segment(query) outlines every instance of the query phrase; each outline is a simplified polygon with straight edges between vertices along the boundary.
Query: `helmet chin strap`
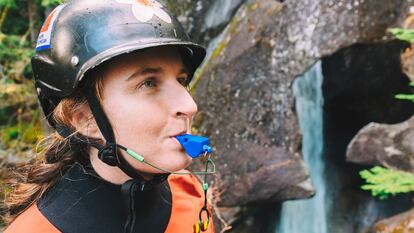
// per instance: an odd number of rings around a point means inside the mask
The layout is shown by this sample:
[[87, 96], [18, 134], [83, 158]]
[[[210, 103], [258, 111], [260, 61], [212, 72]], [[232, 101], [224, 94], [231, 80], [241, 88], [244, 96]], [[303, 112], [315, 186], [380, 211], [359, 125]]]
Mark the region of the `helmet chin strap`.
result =
[[[92, 113], [103, 136], [106, 141], [104, 146], [98, 140], [89, 138], [81, 134], [77, 134], [72, 137], [72, 140], [77, 140], [81, 142], [85, 142], [94, 147], [98, 150], [98, 158], [109, 166], [117, 166], [127, 175], [132, 178], [141, 185], [140, 190], [143, 191], [150, 188], [154, 185], [161, 183], [167, 179], [170, 174], [175, 174], [182, 175], [187, 174], [204, 175], [215, 174], [215, 165], [213, 160], [206, 154], [211, 154], [212, 149], [209, 145], [209, 140], [203, 137], [190, 135], [183, 135], [177, 136], [177, 139], [184, 148], [186, 152], [190, 157], [195, 158], [199, 157], [203, 152], [206, 159], [206, 171], [188, 172], [176, 172], [165, 169], [145, 160], [145, 158], [132, 150], [116, 143], [113, 131], [109, 121], [95, 93], [91, 92], [87, 92], [86, 97]], [[120, 149], [125, 151], [130, 156], [136, 160], [151, 167], [164, 173], [162, 174], [155, 174], [151, 180], [145, 180], [143, 176], [120, 154]], [[63, 137], [71, 137], [71, 131], [64, 126], [58, 125], [55, 127]], [[212, 165], [212, 171], [207, 169], [208, 165]]]
[[93, 115], [102, 134], [106, 141], [104, 146], [94, 140], [90, 140], [90, 145], [98, 149], [98, 156], [100, 160], [107, 164], [111, 166], [118, 166], [125, 174], [134, 179], [142, 183], [142, 187], [139, 189], [143, 190], [147, 187], [150, 188], [150, 186], [160, 183], [166, 180], [169, 174], [170, 173], [160, 174], [154, 175], [153, 179], [148, 181], [132, 167], [120, 153], [119, 149], [123, 149], [118, 145], [117, 145], [111, 125], [106, 115], [103, 110], [101, 105], [94, 92], [87, 92], [86, 97]]
[[[155, 186], [163, 182], [168, 178], [169, 174], [192, 174], [187, 172], [175, 172], [166, 170], [146, 161], [143, 157], [126, 147], [116, 144], [114, 134], [109, 121], [104, 112], [100, 103], [97, 98], [96, 94], [92, 92], [87, 92], [86, 97], [94, 117], [100, 130], [106, 141], [105, 146], [94, 140], [81, 135], [76, 135], [75, 140], [87, 141], [92, 146], [98, 149], [98, 156], [102, 161], [111, 166], [117, 166], [126, 174], [133, 179], [126, 182], [121, 186], [121, 192], [124, 198], [124, 204], [127, 209], [134, 205], [135, 196], [135, 190], [143, 192], [151, 189]], [[194, 174], [204, 175], [204, 181], [202, 187], [204, 194], [204, 206], [199, 210], [198, 222], [193, 225], [193, 232], [197, 233], [206, 231], [209, 225], [211, 213], [207, 206], [207, 191], [209, 187], [207, 180], [207, 175], [215, 173], [215, 165], [212, 159], [208, 155], [205, 167], [205, 172], [194, 172]], [[206, 138], [199, 137], [191, 138], [191, 136], [184, 135], [176, 138], [186, 150], [191, 157], [196, 158], [203, 151], [205, 156], [212, 152], [212, 148], [208, 145]], [[119, 148], [123, 150], [129, 155], [141, 162], [158, 170], [165, 172], [164, 174], [157, 174], [150, 180], [145, 180], [126, 160], [119, 152]], [[60, 134], [65, 137], [70, 137], [70, 132], [65, 126], [56, 128]], [[136, 221], [133, 219], [125, 223], [125, 232], [131, 232]], [[210, 163], [213, 167], [213, 171], [207, 171]]]

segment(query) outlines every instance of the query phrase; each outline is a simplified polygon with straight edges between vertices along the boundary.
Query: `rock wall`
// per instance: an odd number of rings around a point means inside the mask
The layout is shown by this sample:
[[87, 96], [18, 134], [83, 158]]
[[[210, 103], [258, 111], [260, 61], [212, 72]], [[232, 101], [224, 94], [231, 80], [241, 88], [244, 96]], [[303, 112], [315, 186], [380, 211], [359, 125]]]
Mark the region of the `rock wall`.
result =
[[[253, 232], [263, 232], [261, 227], [248, 228], [248, 222], [255, 222], [257, 217], [250, 221], [252, 213], [248, 211], [240, 211], [239, 207], [253, 209], [260, 203], [273, 203], [285, 200], [310, 197], [314, 193], [305, 164], [301, 158], [301, 140], [291, 87], [292, 81], [318, 60], [339, 50], [358, 43], [379, 43], [390, 39], [386, 32], [387, 28], [401, 24], [407, 13], [408, 6], [413, 1], [361, 0], [344, 0], [332, 1], [320, 0], [256, 1], [250, 0], [242, 5], [225, 29], [215, 40], [206, 62], [196, 75], [193, 88], [200, 110], [195, 122], [200, 134], [209, 135], [216, 148], [216, 157], [218, 172], [214, 184], [217, 191], [215, 197], [217, 206], [235, 207], [222, 212], [221, 217], [237, 222]], [[205, 19], [193, 23], [189, 31], [201, 42], [208, 40], [213, 36], [200, 37]], [[211, 6], [220, 1], [198, 1], [197, 6]], [[187, 14], [207, 15], [208, 10], [191, 11]], [[241, 1], [225, 9], [235, 9]], [[277, 206], [262, 211], [276, 211]], [[236, 223], [235, 232], [242, 232]], [[256, 216], [266, 212], [258, 212]]]
[[[251, 14], [233, 20], [222, 43], [212, 54], [217, 56], [205, 66], [203, 76], [198, 84], [195, 93], [195, 97], [200, 107], [199, 116], [196, 120], [201, 133], [211, 135], [214, 144], [217, 148], [217, 162], [220, 170], [217, 185], [221, 194], [218, 200], [218, 204], [224, 206], [232, 206], [267, 201], [279, 201], [288, 199], [308, 197], [313, 192], [298, 151], [300, 139], [297, 120], [292, 107], [292, 94], [289, 87], [290, 80], [267, 78], [273, 76], [270, 69], [271, 42], [260, 36], [266, 26], [273, 22], [272, 14], [277, 14], [282, 8], [280, 3], [270, 1], [262, 4], [261, 8], [254, 3], [242, 8], [238, 15]], [[269, 17], [262, 17], [265, 13]]]
[[395, 233], [393, 232], [409, 233], [414, 232], [414, 210], [410, 210], [410, 211], [405, 212], [390, 218], [379, 221], [374, 227], [372, 232], [379, 233]]
[[347, 161], [354, 162], [359, 164], [378, 165], [393, 169], [414, 172], [414, 116], [408, 120], [397, 124], [391, 125], [375, 123], [370, 123], [358, 132], [348, 147], [347, 154]]

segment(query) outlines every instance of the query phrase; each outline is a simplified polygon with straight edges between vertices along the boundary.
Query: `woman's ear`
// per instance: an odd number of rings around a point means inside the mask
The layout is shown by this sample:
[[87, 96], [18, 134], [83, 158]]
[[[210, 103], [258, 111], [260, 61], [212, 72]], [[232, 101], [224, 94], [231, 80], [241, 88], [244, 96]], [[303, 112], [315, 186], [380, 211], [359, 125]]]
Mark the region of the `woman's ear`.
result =
[[89, 105], [85, 104], [84, 104], [75, 111], [72, 116], [71, 120], [71, 124], [75, 127], [77, 132], [87, 137], [97, 139], [103, 139], [103, 137], [99, 129], [90, 109]]

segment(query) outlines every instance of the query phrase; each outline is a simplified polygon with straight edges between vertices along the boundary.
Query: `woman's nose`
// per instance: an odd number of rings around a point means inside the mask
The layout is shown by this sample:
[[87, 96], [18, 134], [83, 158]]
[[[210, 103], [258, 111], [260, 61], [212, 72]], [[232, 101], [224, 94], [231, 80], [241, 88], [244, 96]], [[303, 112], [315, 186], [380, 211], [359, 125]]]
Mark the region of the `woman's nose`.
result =
[[178, 84], [177, 89], [174, 95], [171, 99], [174, 104], [174, 115], [180, 117], [190, 118], [191, 119], [196, 113], [198, 109], [197, 105], [187, 89], [180, 84]]

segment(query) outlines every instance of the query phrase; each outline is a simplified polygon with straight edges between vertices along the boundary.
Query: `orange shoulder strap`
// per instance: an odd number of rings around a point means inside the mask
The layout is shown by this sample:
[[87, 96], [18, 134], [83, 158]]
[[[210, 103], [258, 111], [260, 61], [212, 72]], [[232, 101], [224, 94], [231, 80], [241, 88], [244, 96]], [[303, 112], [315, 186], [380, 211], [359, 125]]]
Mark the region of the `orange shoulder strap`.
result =
[[53, 226], [42, 214], [39, 210], [36, 204], [34, 204], [27, 209], [16, 218], [8, 227], [4, 232], [5, 233], [60, 233], [60, 231]]
[[[193, 225], [197, 223], [200, 209], [203, 205], [204, 200], [204, 196], [203, 191], [201, 185], [196, 178], [192, 175], [175, 175], [173, 174], [169, 176], [168, 181], [171, 189], [172, 197], [172, 210], [169, 223], [165, 232], [167, 233], [186, 232], [193, 232]], [[213, 222], [211, 216], [207, 232], [205, 233], [213, 233], [214, 229]]]

